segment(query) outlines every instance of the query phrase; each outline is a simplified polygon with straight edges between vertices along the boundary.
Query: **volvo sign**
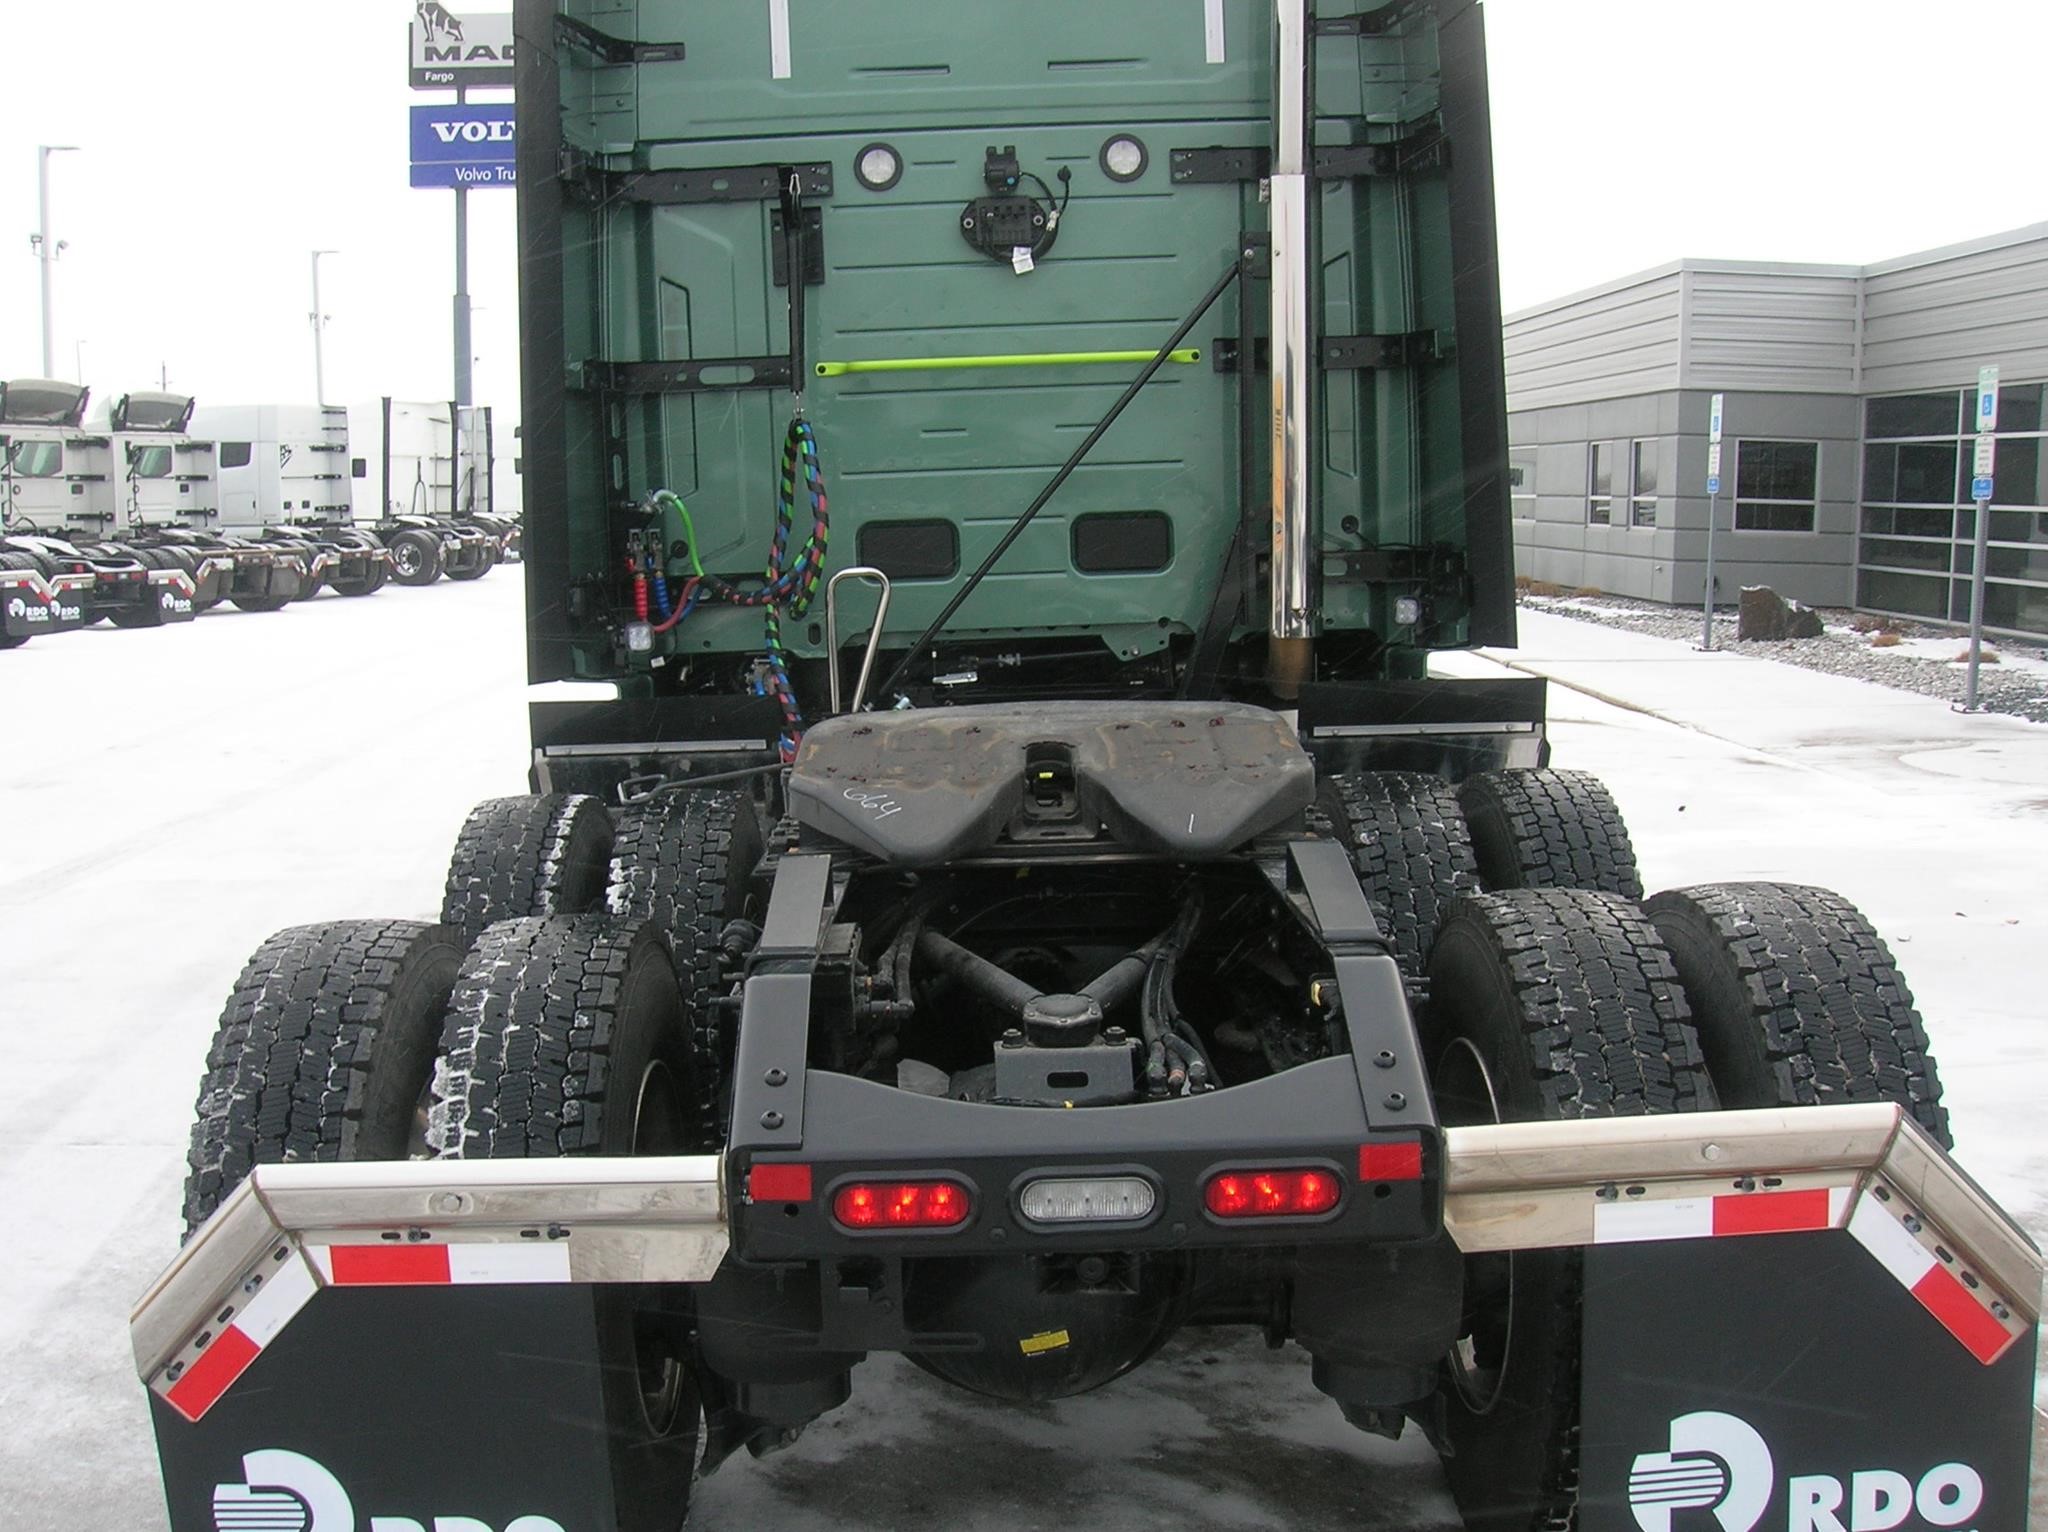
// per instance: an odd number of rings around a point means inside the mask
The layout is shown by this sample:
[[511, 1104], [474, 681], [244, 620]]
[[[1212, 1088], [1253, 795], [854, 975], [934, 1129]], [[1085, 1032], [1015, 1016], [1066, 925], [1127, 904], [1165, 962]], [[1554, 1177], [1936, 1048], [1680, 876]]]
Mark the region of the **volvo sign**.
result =
[[509, 13], [455, 14], [433, 0], [420, 0], [410, 30], [410, 84], [417, 89], [445, 89], [513, 86], [514, 82], [513, 18]]
[[411, 108], [411, 186], [416, 187], [509, 187], [516, 183], [515, 109], [510, 105], [464, 106], [415, 106]]

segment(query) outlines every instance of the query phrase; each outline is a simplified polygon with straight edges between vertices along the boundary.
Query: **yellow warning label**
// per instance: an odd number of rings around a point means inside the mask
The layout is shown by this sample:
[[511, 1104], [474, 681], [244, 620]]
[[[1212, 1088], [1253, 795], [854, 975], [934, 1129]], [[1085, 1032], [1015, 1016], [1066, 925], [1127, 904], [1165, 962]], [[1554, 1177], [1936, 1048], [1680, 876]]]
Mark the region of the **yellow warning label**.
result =
[[1018, 1342], [1023, 1355], [1032, 1356], [1067, 1347], [1071, 1344], [1068, 1330], [1060, 1330], [1043, 1332], [1023, 1338]]

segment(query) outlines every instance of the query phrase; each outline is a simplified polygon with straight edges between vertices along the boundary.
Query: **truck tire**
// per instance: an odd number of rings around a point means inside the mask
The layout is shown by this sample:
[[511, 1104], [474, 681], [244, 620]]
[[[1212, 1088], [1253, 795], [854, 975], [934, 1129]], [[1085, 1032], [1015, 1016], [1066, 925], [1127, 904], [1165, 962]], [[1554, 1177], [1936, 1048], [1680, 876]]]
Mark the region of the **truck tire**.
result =
[[487, 555], [478, 559], [472, 563], [448, 567], [445, 574], [450, 581], [469, 582], [481, 579], [485, 575], [495, 566], [495, 560]]
[[1578, 771], [1542, 769], [1492, 772], [1470, 778], [1460, 786], [1459, 795], [1471, 833], [1481, 881], [1489, 891], [1516, 888], [1575, 888], [1605, 892], [1640, 900], [1644, 890], [1624, 818], [1605, 785], [1591, 774]]
[[228, 599], [240, 610], [255, 613], [274, 613], [282, 610], [297, 597], [291, 596], [263, 595], [231, 595]]
[[[687, 1149], [686, 1086], [690, 1058], [678, 992], [662, 936], [649, 925], [620, 925], [601, 915], [515, 919], [488, 927], [463, 965], [448, 1011], [430, 1116], [429, 1139], [437, 1158], [509, 1159], [682, 1153]], [[672, 1289], [609, 1284], [587, 1288], [595, 1307], [601, 1386], [615, 1482], [630, 1483], [640, 1504], [666, 1506], [673, 1527], [685, 1521], [703, 1435], [702, 1406], [689, 1361], [689, 1303]]]
[[441, 921], [460, 932], [467, 946], [490, 924], [517, 917], [583, 913], [601, 905], [607, 892], [615, 835], [612, 817], [601, 799], [580, 793], [540, 796], [527, 795], [486, 800], [471, 811], [457, 837], [446, 881]]
[[1945, 1149], [1952, 1143], [1938, 1075], [1921, 1017], [1890, 952], [1868, 920], [1849, 901], [1826, 889], [1771, 883], [1703, 885], [1657, 894], [1645, 906], [1673, 957], [1696, 1018], [1707, 1065], [1724, 1107], [1747, 1108], [1881, 1101], [1899, 1103]]
[[1410, 980], [1422, 977], [1443, 911], [1455, 900], [1479, 892], [1477, 866], [1470, 837], [1454, 786], [1441, 778], [1422, 773], [1385, 771], [1334, 775], [1324, 783], [1321, 808], [1350, 850], [1359, 880], [1383, 933], [1391, 940], [1401, 972]]
[[690, 1104], [707, 1135], [692, 1148], [713, 1152], [723, 1147], [722, 1098], [732, 1039], [715, 1002], [722, 998], [720, 936], [727, 922], [750, 915], [749, 884], [763, 852], [763, 836], [751, 797], [738, 789], [663, 792], [621, 816], [612, 860], [608, 907], [616, 919], [649, 922], [667, 938], [683, 997], [685, 1023], [698, 1064], [695, 1079], [698, 1094]]
[[[1447, 1126], [1701, 1110], [1713, 1106], [1713, 1095], [1675, 965], [1641, 907], [1614, 895], [1577, 890], [1520, 890], [1463, 900], [1445, 918], [1429, 966], [1432, 1000], [1429, 1052], [1439, 1113]], [[1446, 1474], [1467, 1527], [1487, 1532], [1569, 1527], [1576, 1503], [1581, 1259], [1577, 1251], [1533, 1250], [1467, 1257], [1465, 1331], [1445, 1364], [1439, 1399]]]
[[432, 585], [442, 574], [443, 554], [439, 539], [422, 530], [409, 529], [395, 534], [386, 542], [393, 556], [392, 578], [402, 585], [416, 587]]
[[188, 1235], [258, 1163], [399, 1159], [424, 1140], [421, 1113], [445, 1006], [462, 954], [456, 935], [445, 927], [410, 921], [352, 920], [286, 929], [262, 944], [244, 967], [221, 1018], [209, 1052], [190, 1142], [184, 1208]]

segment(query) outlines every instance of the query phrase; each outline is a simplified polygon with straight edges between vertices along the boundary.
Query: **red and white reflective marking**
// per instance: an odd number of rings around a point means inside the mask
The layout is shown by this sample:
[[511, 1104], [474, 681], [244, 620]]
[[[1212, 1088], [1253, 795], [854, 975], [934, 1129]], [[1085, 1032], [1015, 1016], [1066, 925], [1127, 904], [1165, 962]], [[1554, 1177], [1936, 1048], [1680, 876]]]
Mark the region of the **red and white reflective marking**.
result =
[[[1980, 1283], [1973, 1289], [1959, 1278], [1960, 1263], [1945, 1262], [1904, 1223], [1905, 1216], [1895, 1191], [1887, 1203], [1874, 1187], [1859, 1200], [1848, 1224], [1849, 1232], [1979, 1361], [1988, 1366], [2004, 1354], [2026, 1328], [2009, 1307]], [[1992, 1305], [2007, 1310], [2002, 1319]]]
[[316, 1293], [319, 1283], [305, 1260], [295, 1257], [278, 1264], [260, 1280], [262, 1284], [191, 1360], [160, 1375], [155, 1385], [168, 1404], [189, 1421], [197, 1422]]
[[325, 1283], [335, 1286], [479, 1285], [572, 1282], [569, 1244], [565, 1241], [519, 1243], [312, 1245], [306, 1251]]
[[1850, 1185], [1836, 1186], [1671, 1199], [1597, 1203], [1593, 1212], [1593, 1243], [1604, 1244], [1815, 1231], [1842, 1227], [1855, 1191]]

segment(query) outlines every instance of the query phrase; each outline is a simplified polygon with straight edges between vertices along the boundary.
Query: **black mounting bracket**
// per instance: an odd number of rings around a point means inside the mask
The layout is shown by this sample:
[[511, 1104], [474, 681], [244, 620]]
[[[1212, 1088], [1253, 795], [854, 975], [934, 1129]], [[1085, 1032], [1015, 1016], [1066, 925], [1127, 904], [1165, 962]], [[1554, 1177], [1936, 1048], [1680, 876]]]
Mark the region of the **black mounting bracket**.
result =
[[619, 201], [649, 205], [776, 201], [786, 192], [786, 173], [796, 174], [802, 198], [833, 196], [833, 166], [828, 162], [781, 166], [775, 164], [660, 170], [610, 171], [594, 165], [588, 156], [565, 150], [560, 173], [565, 191], [590, 205]]
[[1313, 18], [1310, 31], [1317, 37], [1340, 36], [1370, 37], [1384, 35], [1396, 29], [1412, 15], [1432, 8], [1433, 0], [1397, 0], [1376, 10], [1352, 16]]
[[[823, 233], [823, 209], [808, 205], [803, 210], [802, 244], [805, 286], [822, 285], [826, 279]], [[788, 286], [788, 263], [784, 216], [780, 210], [771, 213], [771, 261], [773, 286], [780, 287]]]
[[1264, 231], [1243, 231], [1240, 236], [1241, 271], [1244, 276], [1255, 279], [1269, 279], [1271, 275], [1271, 235]]
[[1332, 371], [1385, 369], [1409, 366], [1441, 356], [1437, 332], [1427, 330], [1387, 335], [1325, 335], [1318, 348], [1321, 367]]
[[1230, 147], [1226, 145], [1195, 148], [1175, 148], [1170, 151], [1169, 165], [1171, 181], [1175, 184], [1202, 184], [1236, 182], [1262, 179], [1269, 174], [1270, 152], [1265, 146]]
[[[1448, 168], [1449, 143], [1436, 123], [1429, 122], [1398, 138], [1384, 142], [1318, 146], [1313, 153], [1314, 174], [1318, 180], [1348, 180], [1414, 174]], [[1270, 151], [1264, 146], [1207, 146], [1170, 150], [1170, 180], [1177, 185], [1232, 183], [1261, 180], [1270, 174]]]
[[1396, 584], [1422, 586], [1441, 593], [1455, 593], [1463, 588], [1468, 574], [1464, 551], [1446, 543], [1421, 546], [1393, 546], [1325, 550], [1324, 556], [1341, 563], [1341, 580], [1371, 584]]
[[795, 376], [791, 360], [787, 355], [756, 356], [628, 362], [588, 361], [583, 364], [582, 387], [588, 391], [617, 395], [649, 395], [692, 392], [717, 392], [791, 387]]
[[[1432, 330], [1390, 335], [1333, 335], [1323, 337], [1317, 349], [1322, 369], [1332, 371], [1390, 369], [1408, 366], [1441, 356], [1438, 333]], [[1241, 365], [1239, 338], [1221, 335], [1211, 340], [1209, 350], [1214, 370], [1226, 374], [1238, 371]], [[1254, 345], [1253, 368], [1263, 370], [1269, 366], [1268, 340], [1261, 336]]]
[[623, 39], [601, 31], [587, 23], [566, 15], [556, 15], [555, 31], [558, 44], [580, 48], [608, 65], [628, 65], [646, 63], [680, 61], [685, 58], [685, 45], [681, 43], [649, 43]]

